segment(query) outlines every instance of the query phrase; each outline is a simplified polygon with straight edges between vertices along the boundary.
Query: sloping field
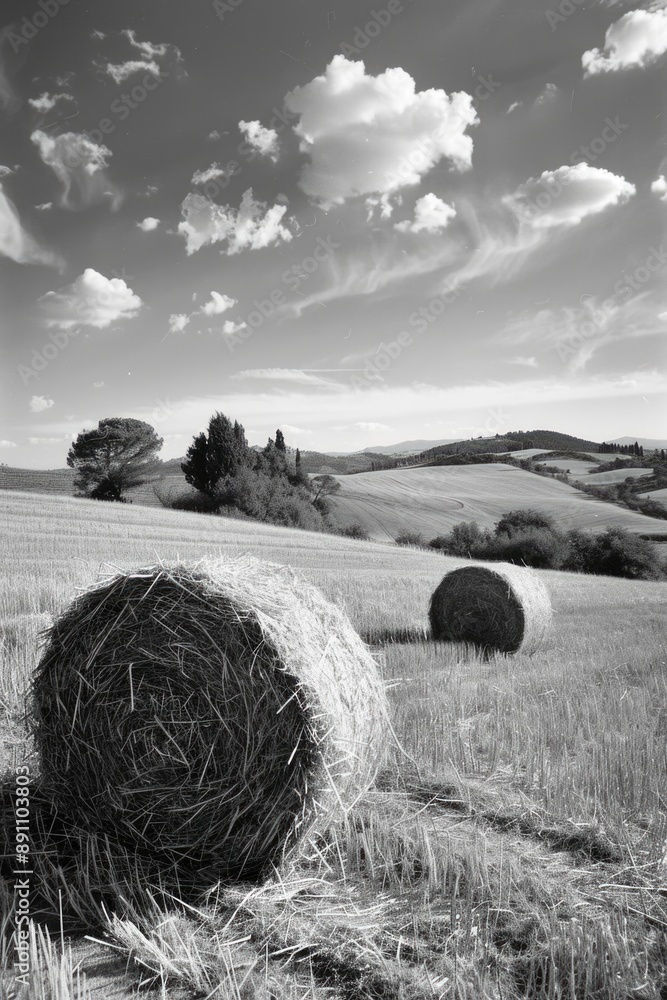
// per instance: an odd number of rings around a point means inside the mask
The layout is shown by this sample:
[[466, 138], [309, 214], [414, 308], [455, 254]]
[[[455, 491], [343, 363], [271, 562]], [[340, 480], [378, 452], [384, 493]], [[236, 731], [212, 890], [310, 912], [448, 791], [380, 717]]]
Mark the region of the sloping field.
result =
[[487, 465], [457, 466], [391, 470], [335, 478], [341, 483], [341, 491], [331, 498], [332, 518], [339, 527], [359, 523], [367, 530], [371, 538], [381, 540], [393, 539], [404, 529], [420, 532], [426, 540], [450, 531], [457, 522], [475, 520], [482, 526], [491, 528], [507, 510], [519, 508], [536, 508], [552, 516], [562, 530], [574, 528], [602, 530], [613, 525], [636, 532], [667, 535], [667, 522], [647, 517], [595, 499], [559, 481], [538, 476], [501, 463]]
[[[664, 894], [664, 640], [665, 584], [541, 571], [555, 611], [553, 630], [535, 656], [483, 658], [460, 647], [423, 641], [429, 596], [445, 572], [465, 562], [425, 551], [167, 510], [0, 490], [0, 774], [5, 795], [14, 795], [16, 761], [27, 760], [32, 778], [31, 811], [39, 801], [39, 770], [20, 720], [45, 613], [57, 613], [103, 569], [138, 567], [157, 560], [248, 552], [295, 567], [349, 613], [356, 628], [373, 643], [391, 703], [391, 729], [405, 750], [345, 819], [329, 828], [262, 886], [217, 887], [207, 907], [159, 910], [138, 884], [128, 886], [140, 909], [129, 912], [115, 895], [106, 910], [121, 918], [112, 922], [85, 911], [90, 938], [74, 940], [72, 976], [58, 958], [31, 954], [31, 969], [60, 971], [58, 997], [84, 996], [76, 987], [80, 970], [91, 1000], [127, 1000], [140, 995], [138, 961], [165, 997], [307, 997], [311, 1000], [444, 997], [544, 998], [545, 974], [558, 997], [660, 1000], [667, 985], [662, 938], [667, 919]], [[35, 894], [48, 883], [55, 926], [76, 916], [77, 899], [87, 902], [88, 870], [79, 870], [64, 850], [68, 892], [59, 896], [61, 868], [34, 882]], [[14, 946], [8, 944], [0, 964], [0, 997], [37, 998], [37, 991], [15, 993]], [[11, 931], [13, 873], [6, 853], [0, 885], [0, 919]], [[13, 810], [2, 835], [15, 837]]]
[[629, 477], [635, 478], [650, 477], [653, 470], [644, 468], [628, 468], [624, 469], [616, 469], [605, 472], [593, 473], [586, 476], [586, 483], [590, 483], [594, 485], [616, 484], [622, 482]]
[[[49, 470], [24, 469], [11, 467], [0, 467], [0, 489], [52, 495], [59, 495], [73, 497], [75, 493], [74, 483], [76, 471], [68, 468]], [[140, 486], [127, 491], [127, 498], [130, 502], [147, 506], [161, 506], [153, 487], [158, 484], [164, 496], [184, 492], [189, 488], [182, 474], [174, 473], [158, 477]]]
[[667, 503], [667, 488], [662, 488], [664, 489], [659, 489], [640, 494], [641, 497], [647, 499], [652, 499], [660, 502]]
[[569, 472], [573, 475], [587, 475], [595, 469], [598, 463], [581, 459], [548, 459], [543, 463], [535, 463], [538, 465], [542, 464], [557, 468], [563, 472]]

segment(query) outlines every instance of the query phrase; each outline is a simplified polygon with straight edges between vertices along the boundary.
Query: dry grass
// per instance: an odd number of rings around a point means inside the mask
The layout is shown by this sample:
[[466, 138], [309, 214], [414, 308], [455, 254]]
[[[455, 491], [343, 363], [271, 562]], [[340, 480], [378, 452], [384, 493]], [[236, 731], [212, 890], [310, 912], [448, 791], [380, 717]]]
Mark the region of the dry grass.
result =
[[500, 563], [491, 568], [483, 565], [466, 566], [452, 571], [445, 576], [432, 595], [429, 611], [432, 638], [448, 642], [470, 643], [486, 652], [516, 653], [520, 650], [530, 655], [538, 650], [545, 639], [552, 622], [552, 611], [548, 591], [536, 573], [526, 568]]
[[[378, 642], [381, 671], [390, 688], [392, 724], [408, 755], [342, 818], [314, 831], [264, 885], [216, 886], [191, 909], [162, 894], [157, 873], [135, 865], [132, 900], [122, 896], [128, 875], [94, 866], [98, 848], [83, 837], [74, 844], [40, 790], [34, 758], [28, 758], [34, 778], [34, 837], [44, 848], [35, 877], [34, 918], [59, 917], [59, 889], [66, 927], [84, 926], [113, 946], [109, 955], [126, 956], [137, 979], [152, 982], [170, 997], [294, 998], [368, 1000], [463, 1000], [663, 1000], [667, 966], [667, 870], [663, 861], [667, 834], [665, 721], [667, 685], [664, 621], [665, 585], [540, 571], [554, 605], [554, 629], [536, 654], [484, 657], [467, 646], [424, 642], [428, 599], [445, 572], [465, 563], [438, 555], [162, 511], [110, 508], [81, 501], [22, 499], [20, 510], [1, 494], [0, 621], [5, 637], [0, 694], [18, 726], [29, 673], [39, 657], [35, 624], [21, 628], [23, 615], [63, 611], [78, 586], [88, 588], [105, 559], [128, 567], [166, 558], [249, 552], [295, 566], [348, 613], [358, 631]], [[19, 736], [5, 728], [6, 762], [25, 760]], [[3, 956], [0, 990], [13, 988], [11, 943]], [[0, 905], [10, 928], [13, 920], [10, 891]], [[8, 845], [13, 831], [6, 819], [0, 823]], [[414, 637], [407, 645], [392, 640], [400, 634]], [[52, 994], [48, 1000], [72, 1000], [69, 994]], [[36, 991], [20, 1000], [46, 1000]], [[12, 805], [9, 784], [3, 802]]]

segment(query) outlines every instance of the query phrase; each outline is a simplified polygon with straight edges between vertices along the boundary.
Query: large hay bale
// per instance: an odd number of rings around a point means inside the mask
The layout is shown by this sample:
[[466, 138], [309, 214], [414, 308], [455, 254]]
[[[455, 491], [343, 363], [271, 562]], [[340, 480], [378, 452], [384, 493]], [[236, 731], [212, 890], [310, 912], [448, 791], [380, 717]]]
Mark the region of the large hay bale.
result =
[[42, 764], [43, 785], [58, 808], [80, 826], [100, 831], [174, 865], [204, 867], [220, 879], [261, 878], [317, 817], [354, 798], [371, 784], [387, 739], [385, 691], [373, 659], [343, 613], [287, 569], [249, 559], [156, 566], [114, 576], [81, 595], [55, 623], [33, 683], [33, 729]]
[[432, 638], [451, 642], [468, 642], [487, 651], [534, 653], [539, 648], [551, 624], [552, 614], [550, 599], [545, 586], [533, 570], [511, 564], [499, 563], [492, 568], [476, 564], [457, 569], [447, 574], [432, 595], [429, 611]]

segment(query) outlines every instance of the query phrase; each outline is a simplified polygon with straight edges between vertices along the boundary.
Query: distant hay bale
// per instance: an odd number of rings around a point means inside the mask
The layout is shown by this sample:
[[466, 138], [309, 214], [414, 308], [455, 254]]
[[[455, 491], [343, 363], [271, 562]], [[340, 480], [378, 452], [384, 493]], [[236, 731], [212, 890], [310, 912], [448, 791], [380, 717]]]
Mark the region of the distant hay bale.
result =
[[55, 623], [33, 683], [33, 731], [41, 759], [43, 786], [61, 813], [80, 826], [109, 834], [121, 843], [182, 868], [206, 869], [220, 879], [260, 879], [315, 821], [355, 797], [373, 782], [386, 739], [387, 702], [376, 664], [343, 612], [284, 568], [250, 559], [153, 566], [100, 582], [76, 599]]
[[447, 574], [432, 595], [429, 611], [432, 638], [452, 642], [469, 642], [487, 651], [533, 653], [538, 649], [551, 625], [552, 611], [548, 592], [536, 573], [530, 569], [500, 562], [493, 569], [479, 565], [464, 566]]

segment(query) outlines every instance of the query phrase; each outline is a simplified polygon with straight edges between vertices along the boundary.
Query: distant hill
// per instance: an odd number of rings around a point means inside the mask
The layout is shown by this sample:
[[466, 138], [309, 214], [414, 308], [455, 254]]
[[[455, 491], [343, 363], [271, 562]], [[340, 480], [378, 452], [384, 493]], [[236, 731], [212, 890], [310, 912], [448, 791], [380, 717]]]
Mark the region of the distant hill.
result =
[[509, 432], [501, 436], [464, 440], [430, 448], [420, 453], [419, 458], [423, 460], [435, 459], [439, 456], [463, 453], [485, 453], [500, 454], [530, 449], [577, 452], [586, 451], [597, 451], [600, 443], [553, 431], [543, 430]]
[[405, 454], [416, 454], [424, 451], [428, 449], [454, 443], [456, 439], [417, 440], [404, 441], [394, 444], [383, 446], [375, 446], [364, 448], [365, 453], [392, 455]]
[[395, 539], [401, 530], [419, 531], [425, 540], [450, 532], [456, 523], [475, 520], [482, 527], [492, 528], [505, 512], [512, 509], [535, 508], [552, 516], [557, 526], [564, 531], [574, 528], [599, 531], [615, 525], [635, 533], [661, 537], [667, 541], [667, 521], [646, 516], [595, 498], [557, 480], [536, 475], [499, 461], [493, 464], [404, 468], [339, 478], [342, 490], [329, 498], [334, 523], [339, 528], [359, 523], [374, 540]]

